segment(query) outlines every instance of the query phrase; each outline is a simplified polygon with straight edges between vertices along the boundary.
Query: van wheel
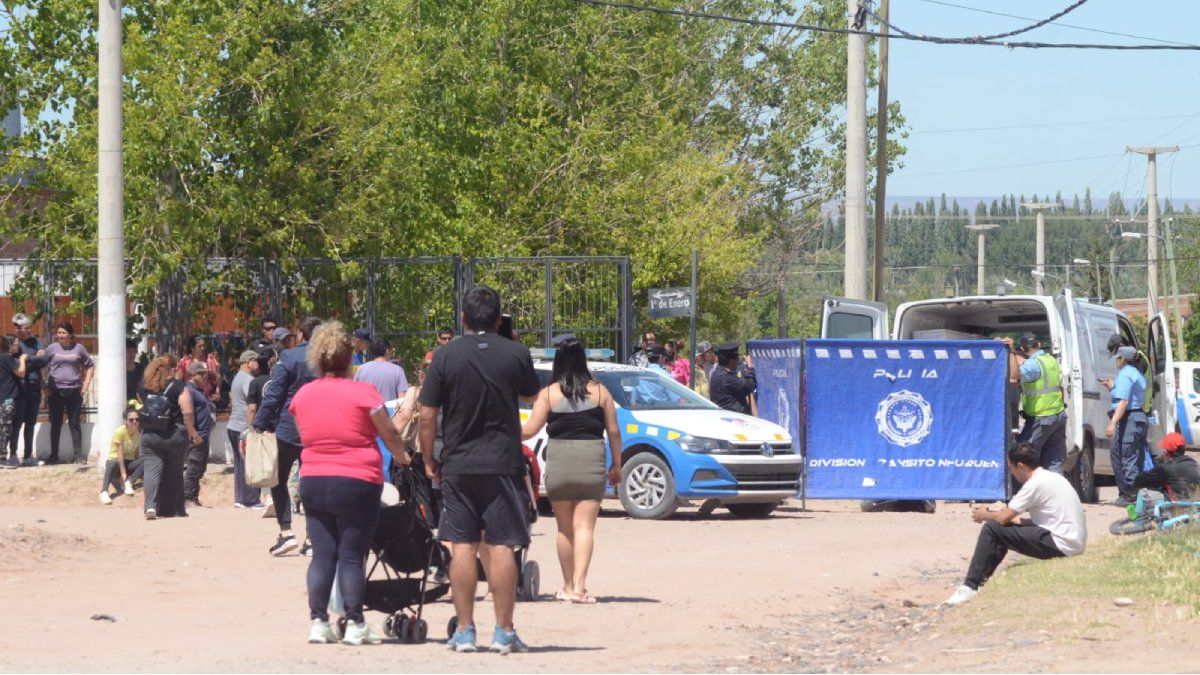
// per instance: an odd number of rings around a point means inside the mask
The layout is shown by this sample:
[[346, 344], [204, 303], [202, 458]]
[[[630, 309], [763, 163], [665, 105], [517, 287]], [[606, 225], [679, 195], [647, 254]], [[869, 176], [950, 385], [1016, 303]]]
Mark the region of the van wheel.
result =
[[767, 518], [776, 508], [779, 502], [773, 502], [769, 503], [737, 503], [725, 505], [726, 507], [735, 517], [751, 519], [756, 518]]
[[636, 455], [623, 465], [622, 470], [623, 477], [618, 491], [620, 500], [627, 513], [632, 517], [640, 519], [664, 519], [673, 514], [678, 507], [677, 493], [672, 473], [666, 462], [657, 455], [647, 452], [643, 452]]
[[1095, 503], [1099, 500], [1095, 474], [1093, 450], [1088, 443], [1084, 448], [1076, 462], [1074, 468], [1068, 473], [1068, 478], [1083, 503]]

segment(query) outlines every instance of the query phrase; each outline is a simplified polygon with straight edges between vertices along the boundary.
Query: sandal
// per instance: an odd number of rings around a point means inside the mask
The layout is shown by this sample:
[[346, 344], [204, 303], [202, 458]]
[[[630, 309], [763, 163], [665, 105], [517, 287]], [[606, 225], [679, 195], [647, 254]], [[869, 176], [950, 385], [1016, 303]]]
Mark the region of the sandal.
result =
[[563, 602], [569, 602], [574, 601], [575, 597], [561, 589], [555, 593], [554, 598], [556, 601]]
[[571, 602], [575, 604], [596, 604], [597, 600], [586, 591], [581, 594], [571, 598]]

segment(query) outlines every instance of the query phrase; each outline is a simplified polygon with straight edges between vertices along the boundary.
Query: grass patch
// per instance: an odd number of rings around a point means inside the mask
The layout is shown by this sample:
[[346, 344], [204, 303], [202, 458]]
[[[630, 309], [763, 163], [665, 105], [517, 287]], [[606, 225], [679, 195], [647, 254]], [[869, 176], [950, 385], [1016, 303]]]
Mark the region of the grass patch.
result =
[[[1190, 618], [1200, 614], [1200, 528], [1187, 528], [1175, 533], [1156, 533], [1124, 539], [1107, 539], [1091, 544], [1083, 555], [1071, 558], [1042, 561], [1025, 560], [1011, 566], [988, 584], [986, 594], [1001, 607], [1021, 598], [1100, 600], [1110, 602], [1117, 597], [1128, 597], [1138, 601], [1165, 602], [1185, 610]], [[1071, 607], [1064, 603], [1059, 607], [1063, 613], [1071, 612]]]

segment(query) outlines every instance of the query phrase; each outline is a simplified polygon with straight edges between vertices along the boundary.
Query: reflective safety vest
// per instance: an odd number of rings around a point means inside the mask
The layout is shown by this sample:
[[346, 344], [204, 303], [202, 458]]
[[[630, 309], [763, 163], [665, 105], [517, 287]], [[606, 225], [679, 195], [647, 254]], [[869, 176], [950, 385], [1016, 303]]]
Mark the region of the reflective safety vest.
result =
[[1154, 375], [1150, 367], [1150, 362], [1144, 351], [1138, 349], [1138, 355], [1147, 368], [1143, 375], [1146, 380], [1146, 386], [1144, 394], [1144, 399], [1143, 411], [1150, 415], [1154, 404]]
[[1040, 369], [1039, 379], [1033, 382], [1022, 382], [1022, 409], [1025, 415], [1033, 417], [1045, 417], [1060, 414], [1065, 408], [1061, 384], [1061, 372], [1058, 362], [1050, 355], [1044, 352], [1034, 358]]

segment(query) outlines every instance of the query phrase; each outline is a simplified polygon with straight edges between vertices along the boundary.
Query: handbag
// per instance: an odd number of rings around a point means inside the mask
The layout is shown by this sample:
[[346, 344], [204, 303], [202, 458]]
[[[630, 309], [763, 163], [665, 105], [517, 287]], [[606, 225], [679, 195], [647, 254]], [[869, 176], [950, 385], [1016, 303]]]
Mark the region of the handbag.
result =
[[278, 470], [278, 450], [275, 432], [260, 432], [251, 428], [247, 433], [245, 459], [245, 481], [248, 486], [260, 488], [270, 488], [275, 486], [279, 483]]

